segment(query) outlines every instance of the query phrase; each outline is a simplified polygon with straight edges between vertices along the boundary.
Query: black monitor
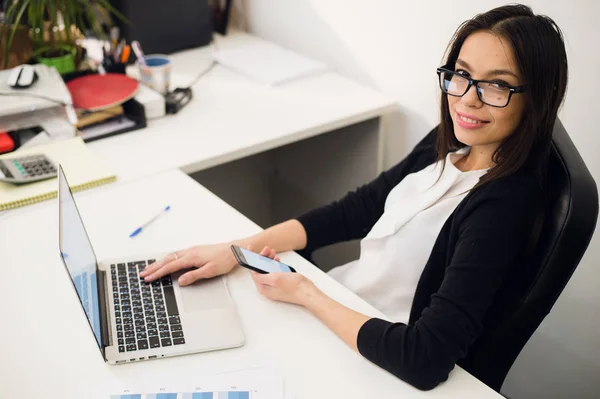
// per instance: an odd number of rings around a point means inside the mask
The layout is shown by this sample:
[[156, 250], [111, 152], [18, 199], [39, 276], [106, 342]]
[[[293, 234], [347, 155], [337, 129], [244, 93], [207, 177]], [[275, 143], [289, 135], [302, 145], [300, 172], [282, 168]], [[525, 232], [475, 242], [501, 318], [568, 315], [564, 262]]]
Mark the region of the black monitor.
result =
[[124, 22], [113, 16], [113, 20], [120, 29], [121, 38], [126, 39], [129, 43], [133, 40], [139, 40], [145, 54], [162, 53], [167, 54], [177, 51], [206, 45], [211, 42], [213, 30], [211, 12], [209, 8], [209, 0], [111, 0], [111, 4], [128, 19], [129, 23]]

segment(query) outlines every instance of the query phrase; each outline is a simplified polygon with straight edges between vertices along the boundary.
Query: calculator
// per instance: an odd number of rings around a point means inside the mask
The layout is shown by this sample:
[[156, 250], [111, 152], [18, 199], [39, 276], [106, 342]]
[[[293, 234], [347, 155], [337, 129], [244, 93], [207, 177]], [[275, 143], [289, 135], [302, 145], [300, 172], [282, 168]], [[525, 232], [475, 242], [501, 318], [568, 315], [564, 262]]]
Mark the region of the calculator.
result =
[[16, 184], [23, 184], [42, 180], [52, 178], [57, 176], [57, 170], [53, 162], [45, 154], [31, 154], [33, 155], [22, 156], [0, 159], [0, 181]]

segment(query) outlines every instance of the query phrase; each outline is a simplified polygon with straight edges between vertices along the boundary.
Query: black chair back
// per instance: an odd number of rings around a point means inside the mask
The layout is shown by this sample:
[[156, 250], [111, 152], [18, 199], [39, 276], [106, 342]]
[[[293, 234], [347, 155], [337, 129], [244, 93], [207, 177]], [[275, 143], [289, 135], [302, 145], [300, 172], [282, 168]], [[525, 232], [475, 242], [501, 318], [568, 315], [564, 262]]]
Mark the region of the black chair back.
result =
[[588, 246], [595, 229], [598, 216], [598, 191], [594, 180], [581, 157], [564, 128], [561, 122], [557, 119], [554, 129], [548, 174], [548, 194], [545, 213], [537, 241], [533, 248], [530, 264], [524, 281], [508, 281], [504, 284], [507, 291], [516, 287], [520, 292], [519, 299], [510, 307], [511, 311], [496, 321], [490, 321], [482, 335], [470, 349], [467, 357], [459, 362], [461, 366], [492, 388], [499, 391], [506, 376], [516, 358], [526, 343], [548, 313], [563, 290], [580, 261]]

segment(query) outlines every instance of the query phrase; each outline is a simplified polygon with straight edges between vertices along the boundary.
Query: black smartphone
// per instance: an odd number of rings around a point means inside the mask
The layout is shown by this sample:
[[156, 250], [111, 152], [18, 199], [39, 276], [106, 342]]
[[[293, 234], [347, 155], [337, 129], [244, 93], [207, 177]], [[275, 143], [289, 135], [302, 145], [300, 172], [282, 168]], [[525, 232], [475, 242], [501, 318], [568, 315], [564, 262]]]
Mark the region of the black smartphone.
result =
[[231, 248], [239, 264], [244, 267], [259, 273], [266, 274], [276, 272], [297, 272], [292, 267], [282, 263], [232, 244]]

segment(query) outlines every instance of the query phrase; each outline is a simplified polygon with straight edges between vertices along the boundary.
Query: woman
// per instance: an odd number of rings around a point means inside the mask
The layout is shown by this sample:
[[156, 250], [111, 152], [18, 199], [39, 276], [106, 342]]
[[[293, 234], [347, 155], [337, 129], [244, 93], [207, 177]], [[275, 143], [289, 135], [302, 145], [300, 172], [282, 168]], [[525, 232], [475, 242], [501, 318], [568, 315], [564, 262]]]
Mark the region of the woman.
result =
[[[275, 258], [276, 251], [305, 250], [308, 254], [318, 247], [362, 237], [360, 260], [330, 271], [332, 276], [390, 317], [394, 322], [369, 317], [349, 309], [329, 298], [302, 275], [281, 273], [253, 276], [258, 291], [268, 298], [304, 306], [354, 349], [373, 362], [420, 389], [430, 389], [445, 380], [457, 361], [477, 377], [477, 372], [463, 362], [481, 334], [493, 326], [494, 319], [510, 310], [510, 305], [518, 297], [527, 273], [527, 251], [535, 234], [536, 221], [541, 214], [546, 165], [553, 126], [567, 85], [567, 61], [561, 31], [550, 18], [534, 15], [527, 6], [509, 5], [476, 16], [459, 27], [449, 47], [446, 64], [438, 70], [441, 91], [441, 122], [435, 135], [427, 136], [404, 160], [369, 183], [338, 201], [268, 229], [258, 235], [237, 241], [237, 245], [264, 248], [261, 254]], [[228, 244], [188, 248], [157, 262], [141, 275], [150, 281], [183, 268], [196, 267], [178, 280], [183, 285], [229, 272], [236, 265]]]

